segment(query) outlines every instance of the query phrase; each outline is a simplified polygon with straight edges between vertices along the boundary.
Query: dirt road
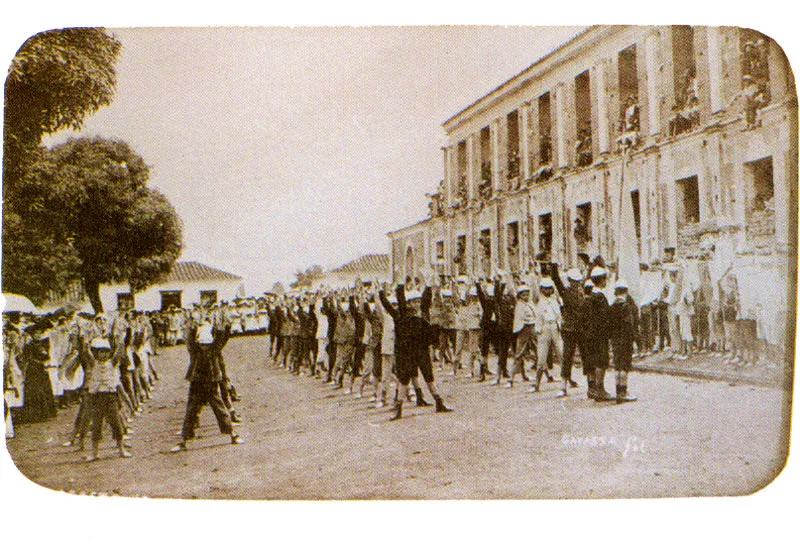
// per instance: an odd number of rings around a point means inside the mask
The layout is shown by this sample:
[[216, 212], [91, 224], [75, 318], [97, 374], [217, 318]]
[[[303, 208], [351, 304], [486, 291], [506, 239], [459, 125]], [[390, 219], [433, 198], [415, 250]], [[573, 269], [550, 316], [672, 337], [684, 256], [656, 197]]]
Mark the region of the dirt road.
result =
[[[32, 481], [57, 490], [112, 493], [131, 496], [219, 499], [352, 499], [559, 498], [642, 497], [743, 494], [753, 492], [768, 483], [784, 465], [789, 395], [780, 390], [651, 374], [631, 374], [630, 388], [640, 401], [622, 405], [587, 402], [584, 383], [566, 399], [556, 399], [558, 384], [548, 384], [540, 394], [529, 394], [527, 384], [507, 389], [480, 384], [468, 378], [436, 374], [446, 403], [456, 411], [444, 415], [408, 404], [402, 421], [388, 422], [389, 410], [375, 410], [366, 400], [340, 394], [313, 378], [295, 377], [265, 360], [266, 339], [262, 337], [233, 338], [225, 350], [229, 371], [243, 399], [237, 405], [245, 422], [238, 428], [247, 444], [234, 447], [219, 433], [210, 410], [202, 412], [200, 436], [185, 453], [170, 454], [183, 418], [188, 384], [182, 379], [188, 356], [182, 346], [165, 350], [156, 358], [161, 375], [152, 400], [145, 405], [145, 413], [133, 421], [132, 459], [117, 459], [107, 431], [100, 462], [84, 464], [81, 452], [60, 446], [69, 433], [77, 408], [61, 412], [55, 421], [18, 427], [17, 438], [8, 441], [9, 452], [20, 470]], [[607, 388], [613, 389], [613, 374], [607, 375]]]

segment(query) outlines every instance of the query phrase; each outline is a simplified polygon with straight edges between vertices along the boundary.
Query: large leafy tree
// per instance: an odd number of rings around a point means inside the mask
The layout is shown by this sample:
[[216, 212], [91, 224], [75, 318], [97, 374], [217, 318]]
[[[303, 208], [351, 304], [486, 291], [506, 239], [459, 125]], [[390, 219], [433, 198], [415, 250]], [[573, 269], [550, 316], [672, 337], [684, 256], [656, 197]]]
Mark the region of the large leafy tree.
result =
[[[42, 32], [28, 39], [21, 47], [12, 61], [5, 84], [3, 158], [3, 289], [25, 294], [38, 303], [43, 301], [48, 291], [63, 291], [75, 277], [80, 262], [57, 212], [44, 205], [44, 193], [35, 182], [20, 185], [26, 176], [46, 177], [46, 169], [53, 164], [42, 158], [49, 152], [40, 146], [43, 135], [65, 128], [79, 129], [82, 125], [84, 118], [112, 101], [116, 84], [115, 63], [121, 48], [120, 42], [102, 28], [75, 28]], [[34, 166], [42, 170], [33, 171]]]
[[86, 116], [111, 103], [116, 87], [115, 65], [122, 44], [112, 35], [102, 28], [71, 28], [43, 32], [33, 36], [24, 43], [12, 60], [5, 86], [4, 145], [3, 173], [4, 179], [3, 195], [12, 190], [24, 173], [25, 167], [36, 158], [35, 153], [43, 134], [55, 132], [63, 128], [80, 129]]
[[[102, 283], [128, 282], [135, 291], [155, 282], [168, 272], [182, 250], [182, 223], [175, 210], [164, 195], [146, 186], [149, 176], [148, 166], [124, 141], [95, 138], [72, 139], [48, 151], [40, 151], [38, 160], [31, 165], [17, 187], [20, 204], [18, 209], [28, 229], [63, 252], [65, 265], [58, 270], [57, 278], [70, 279], [80, 278], [95, 312], [103, 311], [98, 289]], [[10, 290], [36, 297], [35, 289], [40, 286], [26, 277], [7, 274], [4, 263], [4, 281], [11, 283]], [[4, 244], [4, 253], [17, 267], [25, 261], [7, 250]]]

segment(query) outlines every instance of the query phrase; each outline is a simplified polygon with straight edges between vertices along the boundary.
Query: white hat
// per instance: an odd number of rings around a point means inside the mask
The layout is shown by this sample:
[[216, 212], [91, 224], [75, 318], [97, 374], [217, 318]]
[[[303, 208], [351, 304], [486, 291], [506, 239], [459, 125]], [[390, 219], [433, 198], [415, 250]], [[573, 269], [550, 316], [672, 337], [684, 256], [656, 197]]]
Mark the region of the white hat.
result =
[[460, 283], [466, 283], [468, 278], [467, 277], [467, 276], [462, 274], [457, 277], [457, 282]]
[[525, 292], [530, 292], [530, 288], [529, 287], [525, 285], [521, 285], [517, 290], [517, 293], [518, 295]]
[[90, 346], [93, 349], [102, 349], [111, 350], [111, 345], [108, 339], [102, 338], [96, 338], [91, 341]]
[[494, 285], [492, 284], [488, 284], [486, 287], [486, 294], [490, 296], [494, 295]]
[[603, 277], [607, 275], [607, 271], [605, 268], [597, 266], [592, 270], [591, 274], [591, 278]]
[[616, 282], [614, 289], [628, 289], [628, 284], [622, 279], [621, 279]]
[[540, 288], [554, 288], [554, 283], [551, 278], [547, 277], [546, 277], [541, 280], [541, 281], [539, 285]]
[[444, 297], [451, 297], [453, 296], [453, 292], [449, 289], [442, 289], [441, 291], [441, 295]]
[[212, 331], [213, 329], [212, 325], [208, 324], [204, 324], [199, 326], [197, 330], [197, 343], [202, 344], [213, 344], [214, 340]]
[[422, 293], [415, 289], [406, 292], [405, 297], [406, 301], [410, 301], [422, 298]]
[[583, 276], [582, 275], [579, 269], [573, 268], [568, 270], [567, 275], [568, 279], [574, 281], [578, 282], [582, 281]]

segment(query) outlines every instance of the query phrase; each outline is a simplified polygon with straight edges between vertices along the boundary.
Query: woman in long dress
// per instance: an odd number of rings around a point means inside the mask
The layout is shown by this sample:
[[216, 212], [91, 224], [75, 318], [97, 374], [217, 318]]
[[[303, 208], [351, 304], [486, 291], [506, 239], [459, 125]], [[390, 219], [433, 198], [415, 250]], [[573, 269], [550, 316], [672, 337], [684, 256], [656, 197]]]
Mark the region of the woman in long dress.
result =
[[24, 392], [24, 405], [21, 411], [21, 421], [31, 423], [44, 421], [56, 416], [56, 407], [53, 391], [48, 373], [45, 367], [49, 360], [49, 352], [50, 348], [49, 339], [45, 334], [48, 326], [47, 322], [41, 321], [25, 330], [31, 335], [31, 341], [23, 348], [21, 356], [21, 368], [24, 374], [25, 385]]

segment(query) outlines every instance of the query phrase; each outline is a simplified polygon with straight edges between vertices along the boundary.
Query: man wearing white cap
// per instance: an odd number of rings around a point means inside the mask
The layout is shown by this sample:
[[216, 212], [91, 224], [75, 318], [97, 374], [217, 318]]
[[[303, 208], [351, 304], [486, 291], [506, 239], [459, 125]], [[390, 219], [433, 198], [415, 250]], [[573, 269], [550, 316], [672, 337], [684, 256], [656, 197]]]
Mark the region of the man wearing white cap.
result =
[[538, 345], [537, 350], [538, 363], [535, 383], [531, 393], [540, 391], [541, 378], [547, 370], [547, 361], [548, 355], [552, 349], [554, 357], [561, 363], [563, 348], [560, 331], [562, 321], [561, 308], [557, 298], [554, 294], [555, 287], [551, 278], [545, 276], [539, 284], [540, 292], [539, 300], [535, 308], [536, 318], [536, 329]]
[[530, 288], [524, 284], [517, 289], [517, 301], [515, 308], [513, 332], [516, 340], [516, 353], [509, 380], [506, 387], [512, 389], [516, 373], [521, 373], [523, 381], [529, 381], [525, 372], [525, 358], [534, 357], [536, 344], [534, 335], [536, 314], [533, 306], [530, 302]]
[[585, 296], [581, 285], [584, 280], [582, 273], [576, 268], [569, 269], [567, 276], [570, 287], [564, 287], [558, 269], [558, 264], [554, 262], [551, 266], [550, 274], [556, 288], [563, 301], [562, 315], [563, 319], [562, 330], [564, 353], [561, 365], [562, 389], [557, 397], [566, 397], [568, 384], [574, 388], [578, 386], [572, 379], [572, 365], [576, 347], [579, 351], [585, 366], [586, 358], [583, 333], [585, 312]]
[[609, 364], [610, 305], [603, 291], [606, 287], [607, 277], [607, 271], [604, 267], [596, 266], [592, 271], [590, 275], [594, 288], [587, 300], [586, 335], [587, 353], [594, 368], [594, 378], [589, 380], [589, 386], [588, 397], [600, 401], [606, 401], [611, 399], [610, 395], [604, 390], [604, 377]]
[[219, 385], [223, 378], [223, 372], [219, 361], [222, 348], [227, 341], [230, 331], [227, 326], [223, 329], [215, 328], [208, 322], [198, 326], [191, 324], [186, 330], [186, 344], [191, 360], [185, 377], [190, 383], [186, 411], [181, 434], [183, 440], [170, 451], [177, 452], [186, 450], [187, 442], [194, 439], [196, 421], [205, 404], [212, 408], [221, 432], [230, 436], [232, 444], [245, 443], [234, 431], [229, 411], [225, 406], [220, 395]]
[[616, 372], [616, 402], [619, 403], [636, 401], [636, 398], [628, 395], [628, 372], [631, 370], [634, 338], [635, 334], [635, 304], [630, 300], [627, 283], [622, 280], [618, 280], [614, 287], [616, 298], [610, 309], [612, 331], [611, 335], [614, 357], [614, 364]]

